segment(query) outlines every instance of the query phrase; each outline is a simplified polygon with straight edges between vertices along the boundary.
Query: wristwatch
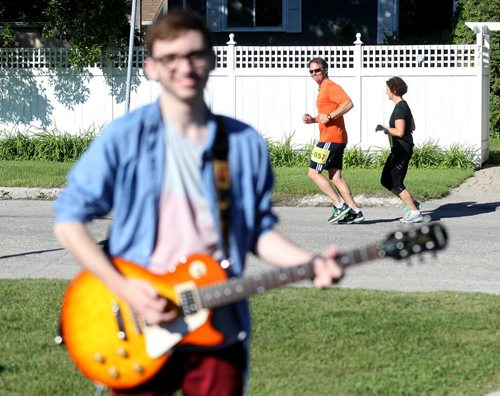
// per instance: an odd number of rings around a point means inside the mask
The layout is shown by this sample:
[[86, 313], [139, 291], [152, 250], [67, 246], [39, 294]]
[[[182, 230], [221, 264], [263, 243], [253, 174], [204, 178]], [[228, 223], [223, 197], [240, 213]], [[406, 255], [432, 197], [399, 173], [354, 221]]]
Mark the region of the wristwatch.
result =
[[329, 122], [330, 121], [332, 120], [332, 118], [331, 114], [327, 114], [327, 116], [326, 116]]

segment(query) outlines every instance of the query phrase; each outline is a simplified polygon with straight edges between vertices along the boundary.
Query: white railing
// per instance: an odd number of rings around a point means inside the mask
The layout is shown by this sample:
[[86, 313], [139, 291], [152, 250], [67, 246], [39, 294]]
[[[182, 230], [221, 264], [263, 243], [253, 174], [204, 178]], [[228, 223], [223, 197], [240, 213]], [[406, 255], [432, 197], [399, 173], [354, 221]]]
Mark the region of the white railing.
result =
[[[322, 47], [316, 46], [237, 46], [231, 34], [228, 45], [215, 47], [217, 66], [211, 75], [206, 91], [206, 99], [213, 111], [237, 117], [253, 125], [266, 137], [278, 141], [290, 135], [296, 146], [309, 143], [318, 136], [317, 125], [304, 125], [300, 119], [305, 112], [314, 114], [317, 86], [307, 73], [307, 63], [311, 58], [319, 56], [325, 58], [329, 64], [329, 76], [344, 88], [356, 106], [345, 116], [350, 145], [358, 145], [365, 149], [388, 146], [385, 137], [374, 133], [375, 124], [388, 122], [392, 107], [385, 94], [385, 80], [394, 75], [400, 75], [408, 84], [409, 90], [405, 98], [409, 103], [418, 125], [414, 135], [417, 144], [432, 140], [445, 147], [458, 143], [478, 150], [478, 162], [484, 162], [488, 155], [488, 112], [485, 86], [489, 80], [489, 46], [471, 45], [363, 46], [359, 36], [353, 46]], [[91, 128], [99, 128], [125, 112], [125, 94], [127, 50], [111, 52], [111, 58], [83, 71], [71, 69], [68, 64], [68, 51], [64, 49], [0, 49], [0, 130], [17, 131], [40, 128], [76, 133]], [[159, 94], [158, 84], [147, 80], [141, 68], [146, 55], [144, 48], [134, 48], [134, 71], [132, 80], [131, 109], [154, 100]]]

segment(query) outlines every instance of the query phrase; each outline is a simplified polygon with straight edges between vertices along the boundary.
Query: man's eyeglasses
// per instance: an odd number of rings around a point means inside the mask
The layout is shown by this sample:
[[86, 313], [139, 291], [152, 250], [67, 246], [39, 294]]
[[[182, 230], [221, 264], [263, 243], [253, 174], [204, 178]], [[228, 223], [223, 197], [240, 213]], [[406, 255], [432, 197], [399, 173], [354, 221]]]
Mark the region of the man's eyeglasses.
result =
[[310, 69], [309, 72], [311, 75], [314, 74], [320, 73], [323, 70], [320, 68], [316, 68], [318, 69]]
[[168, 54], [161, 57], [151, 57], [152, 60], [159, 63], [163, 66], [169, 68], [174, 68], [179, 64], [180, 60], [184, 59], [188, 61], [192, 67], [201, 67], [205, 66], [208, 62], [210, 56], [210, 52], [206, 50], [201, 50], [199, 51], [194, 51], [184, 55], [178, 54]]

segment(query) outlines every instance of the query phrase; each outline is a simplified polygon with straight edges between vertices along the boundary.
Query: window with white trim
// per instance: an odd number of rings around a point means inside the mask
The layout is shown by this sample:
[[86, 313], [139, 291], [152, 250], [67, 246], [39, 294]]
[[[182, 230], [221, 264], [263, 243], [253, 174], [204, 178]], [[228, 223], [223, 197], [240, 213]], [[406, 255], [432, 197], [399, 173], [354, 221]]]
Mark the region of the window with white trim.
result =
[[213, 32], [232, 31], [272, 31], [295, 32], [301, 32], [301, 0], [207, 0], [207, 20]]
[[227, 27], [231, 28], [240, 27], [246, 28], [265, 27], [283, 27], [283, 0], [227, 0]]

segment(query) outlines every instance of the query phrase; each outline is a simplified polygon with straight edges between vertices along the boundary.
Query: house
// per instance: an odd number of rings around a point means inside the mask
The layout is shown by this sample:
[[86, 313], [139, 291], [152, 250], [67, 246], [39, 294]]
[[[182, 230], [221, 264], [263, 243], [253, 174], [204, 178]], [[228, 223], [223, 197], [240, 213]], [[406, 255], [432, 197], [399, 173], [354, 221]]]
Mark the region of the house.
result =
[[137, 14], [137, 19], [136, 26], [140, 31], [144, 31], [147, 26], [151, 24], [155, 19], [159, 15], [168, 11], [168, 1], [162, 0], [136, 0]]
[[[456, 0], [318, 0], [311, 5], [305, 0], [136, 0], [136, 29], [142, 33], [157, 16], [174, 8], [189, 8], [206, 17], [207, 22], [213, 32], [216, 45], [226, 45], [230, 33], [234, 33], [238, 45], [278, 46], [351, 45], [356, 34], [361, 32], [361, 40], [366, 44], [380, 44], [397, 34], [401, 42], [418, 39], [418, 44], [446, 43]], [[41, 38], [42, 23], [22, 23], [18, 21], [13, 21], [8, 24], [18, 32], [18, 43], [20, 47], [62, 46], [54, 40], [50, 41]], [[35, 0], [35, 5], [40, 9], [47, 0]], [[30, 15], [40, 15], [40, 10], [32, 9]], [[8, 17], [10, 13], [6, 12], [4, 17]], [[4, 0], [11, 3], [16, 0]]]
[[[418, 36], [422, 43], [442, 43], [447, 41], [449, 28], [455, 7], [455, 0], [318, 0], [311, 4], [304, 0], [268, 0], [262, 1], [248, 0], [164, 0], [162, 13], [176, 7], [189, 8], [205, 16], [210, 27], [214, 33], [216, 45], [223, 45], [227, 42], [229, 33], [234, 33], [239, 45], [351, 45], [356, 33], [361, 33], [362, 41], [366, 44], [380, 44], [397, 33], [404, 33], [406, 37]], [[399, 24], [402, 19], [405, 23]]]

